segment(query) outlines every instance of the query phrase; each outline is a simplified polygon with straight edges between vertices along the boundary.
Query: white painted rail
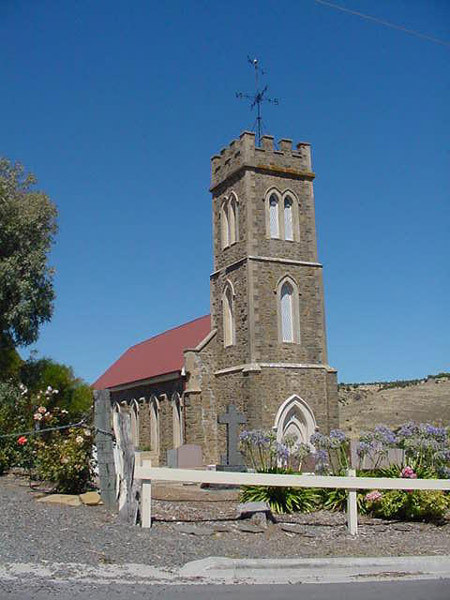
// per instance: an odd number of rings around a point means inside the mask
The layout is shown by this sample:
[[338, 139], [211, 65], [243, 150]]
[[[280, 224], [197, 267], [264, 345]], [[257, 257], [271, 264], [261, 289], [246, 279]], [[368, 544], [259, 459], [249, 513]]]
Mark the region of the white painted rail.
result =
[[137, 455], [134, 478], [142, 480], [141, 517], [142, 527], [151, 527], [151, 481], [157, 481], [226, 484], [239, 486], [254, 485], [277, 487], [336, 488], [349, 490], [347, 509], [349, 531], [355, 536], [357, 532], [357, 513], [356, 490], [387, 490], [391, 489], [400, 490], [450, 490], [450, 479], [417, 479], [395, 478], [359, 477], [354, 476], [355, 471], [349, 471], [349, 476], [327, 476], [250, 473], [180, 469], [148, 466], [145, 460], [142, 465]]

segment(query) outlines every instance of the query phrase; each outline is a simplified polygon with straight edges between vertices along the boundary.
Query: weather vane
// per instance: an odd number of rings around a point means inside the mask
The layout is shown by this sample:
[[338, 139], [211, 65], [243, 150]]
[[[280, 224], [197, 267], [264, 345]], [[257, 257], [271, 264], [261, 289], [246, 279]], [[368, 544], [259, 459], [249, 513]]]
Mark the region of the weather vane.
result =
[[240, 99], [246, 99], [251, 100], [251, 111], [256, 105], [257, 111], [257, 117], [251, 129], [256, 129], [257, 139], [258, 146], [261, 142], [261, 136], [263, 127], [263, 123], [261, 113], [261, 106], [263, 102], [268, 102], [277, 105], [279, 104], [278, 99], [266, 97], [265, 95], [268, 89], [267, 84], [261, 91], [259, 88], [259, 73], [264, 76], [265, 72], [260, 69], [258, 58], [253, 58], [248, 57], [248, 62], [254, 67], [255, 73], [255, 94], [248, 94], [240, 92], [236, 92], [236, 97]]

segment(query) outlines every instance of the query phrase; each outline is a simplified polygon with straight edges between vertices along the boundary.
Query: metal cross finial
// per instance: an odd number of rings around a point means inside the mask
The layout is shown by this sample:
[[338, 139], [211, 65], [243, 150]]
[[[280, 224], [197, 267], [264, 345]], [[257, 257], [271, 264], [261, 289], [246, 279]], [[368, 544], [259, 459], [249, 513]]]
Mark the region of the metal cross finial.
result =
[[278, 105], [278, 99], [274, 98], [264, 97], [268, 89], [267, 84], [261, 91], [259, 87], [259, 74], [264, 75], [264, 71], [260, 69], [258, 58], [253, 58], [247, 57], [250, 64], [254, 67], [255, 73], [255, 92], [253, 95], [240, 92], [236, 92], [236, 97], [240, 99], [247, 99], [251, 100], [251, 109], [257, 106], [257, 117], [251, 129], [256, 129], [257, 139], [258, 146], [259, 144], [260, 146], [263, 123], [261, 113], [261, 105], [264, 101]]

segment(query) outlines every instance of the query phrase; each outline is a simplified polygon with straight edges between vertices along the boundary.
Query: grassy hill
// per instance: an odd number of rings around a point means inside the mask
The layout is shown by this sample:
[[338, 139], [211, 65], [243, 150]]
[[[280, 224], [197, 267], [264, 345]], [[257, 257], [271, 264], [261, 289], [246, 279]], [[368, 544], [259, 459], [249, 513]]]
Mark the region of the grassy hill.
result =
[[340, 420], [340, 427], [354, 438], [360, 432], [372, 428], [377, 424], [382, 423], [391, 426], [397, 426], [407, 421], [428, 422], [450, 425], [450, 373], [440, 373], [423, 379], [352, 384], [345, 383], [339, 384]]

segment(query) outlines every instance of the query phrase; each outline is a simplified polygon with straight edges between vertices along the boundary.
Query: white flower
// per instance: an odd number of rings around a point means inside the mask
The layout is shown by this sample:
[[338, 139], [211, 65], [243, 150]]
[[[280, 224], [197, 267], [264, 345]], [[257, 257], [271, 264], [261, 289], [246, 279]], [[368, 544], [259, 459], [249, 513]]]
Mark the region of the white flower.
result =
[[86, 437], [89, 437], [91, 435], [91, 431], [88, 429], [84, 429], [83, 432]]
[[80, 435], [76, 437], [75, 442], [78, 444], [82, 444], [84, 442], [84, 438]]
[[54, 389], [50, 386], [48, 386], [46, 391], [48, 392], [52, 392], [52, 389]]
[[61, 412], [62, 415], [64, 415], [68, 414], [68, 411], [64, 409], [62, 409]]
[[59, 392], [59, 390], [58, 389], [54, 389], [53, 392], [53, 394], [58, 394]]
[[43, 417], [41, 413], [37, 412], [33, 415], [33, 419], [36, 421], [41, 421]]

